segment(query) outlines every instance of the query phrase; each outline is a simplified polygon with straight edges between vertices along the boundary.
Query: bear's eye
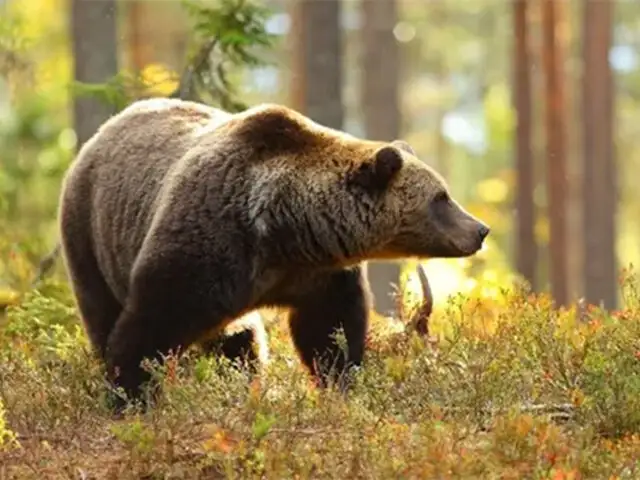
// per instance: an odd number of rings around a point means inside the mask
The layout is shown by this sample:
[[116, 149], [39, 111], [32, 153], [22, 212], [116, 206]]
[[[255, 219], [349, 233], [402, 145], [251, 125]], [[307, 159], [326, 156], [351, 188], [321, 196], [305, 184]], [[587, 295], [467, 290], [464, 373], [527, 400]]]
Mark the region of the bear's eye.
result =
[[448, 193], [444, 191], [439, 191], [433, 198], [433, 202], [436, 203], [444, 203], [448, 202], [449, 198]]

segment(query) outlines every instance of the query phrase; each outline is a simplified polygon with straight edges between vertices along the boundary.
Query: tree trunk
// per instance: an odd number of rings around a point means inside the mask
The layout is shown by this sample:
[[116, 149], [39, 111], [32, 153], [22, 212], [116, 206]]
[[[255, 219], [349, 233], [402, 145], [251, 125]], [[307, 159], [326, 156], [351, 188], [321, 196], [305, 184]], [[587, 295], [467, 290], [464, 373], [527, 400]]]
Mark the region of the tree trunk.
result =
[[[573, 87], [566, 90], [568, 139], [567, 175], [568, 179], [567, 198], [567, 226], [566, 233], [568, 241], [567, 263], [568, 273], [568, 295], [572, 302], [582, 297], [583, 283], [582, 258], [583, 254], [582, 229], [583, 231], [582, 216], [583, 203], [582, 198], [582, 165], [583, 161], [581, 133], [582, 129], [581, 106], [581, 97], [579, 89], [574, 87], [580, 84], [574, 68], [569, 68], [570, 72], [567, 79]], [[580, 28], [576, 28], [575, 23], [567, 18], [561, 31], [565, 39], [566, 48], [571, 61], [575, 58], [579, 59], [579, 54], [575, 48], [577, 44]], [[567, 2], [566, 7], [566, 17], [575, 17], [577, 6], [575, 2]]]
[[329, 127], [341, 129], [343, 125], [344, 115], [342, 93], [343, 70], [342, 61], [341, 0], [294, 0], [292, 6], [292, 15], [293, 23], [291, 40], [293, 44], [293, 71], [291, 82], [292, 103], [295, 108], [319, 123]]
[[150, 61], [151, 56], [149, 50], [142, 27], [145, 20], [145, 4], [139, 0], [131, 0], [127, 3], [128, 13], [127, 11], [128, 41], [128, 46], [130, 61], [130, 66], [135, 70], [142, 70]]
[[562, 70], [564, 63], [564, 53], [557, 34], [560, 17], [561, 2], [557, 0], [542, 0], [543, 58], [545, 74], [545, 119], [547, 150], [547, 199], [550, 236], [549, 248], [550, 252], [550, 275], [552, 296], [558, 306], [568, 305], [568, 280], [566, 234], [566, 211], [567, 173], [566, 164], [567, 152], [565, 115], [566, 110], [563, 81], [564, 77]]
[[[74, 78], [78, 81], [90, 83], [101, 83], [118, 72], [117, 51], [116, 0], [72, 0], [71, 11], [71, 29], [72, 47], [74, 62]], [[74, 101], [73, 115], [78, 148], [82, 146], [97, 130], [100, 125], [113, 113], [113, 108], [93, 97], [76, 97]]]
[[513, 0], [513, 24], [515, 43], [513, 52], [514, 82], [514, 101], [517, 119], [516, 132], [516, 165], [517, 181], [516, 204], [517, 223], [516, 264], [517, 270], [530, 285], [532, 289], [536, 289], [537, 248], [534, 229], [535, 223], [534, 189], [535, 177], [532, 147], [532, 107], [531, 70], [532, 58], [529, 48], [529, 33], [527, 15], [528, 0]]
[[156, 0], [128, 0], [119, 7], [125, 10], [124, 15], [126, 21], [120, 37], [123, 42], [125, 67], [139, 72], [152, 63], [160, 64], [179, 71], [184, 68], [185, 56], [188, 46], [188, 37], [192, 36], [188, 22], [189, 17], [180, 2], [164, 2], [160, 9]]
[[[396, 0], [361, 0], [362, 19], [361, 42], [361, 104], [367, 138], [382, 141], [391, 141], [398, 138], [400, 129], [399, 84], [399, 55], [397, 42], [393, 33], [393, 29], [397, 21], [397, 9]], [[397, 262], [371, 262], [368, 268], [369, 279], [374, 297], [376, 310], [383, 315], [396, 315], [396, 303], [392, 284], [399, 284], [400, 268]]]
[[612, 40], [613, 1], [608, 0], [594, 1], [588, 0], [584, 2], [583, 33], [583, 76], [582, 80], [584, 161], [583, 210], [584, 269], [585, 277], [584, 291], [586, 302], [596, 304], [604, 303], [605, 308], [615, 308], [617, 301], [617, 290], [616, 286], [617, 268], [615, 249], [616, 227], [615, 221], [617, 194], [616, 168], [613, 141], [613, 79], [608, 57]]

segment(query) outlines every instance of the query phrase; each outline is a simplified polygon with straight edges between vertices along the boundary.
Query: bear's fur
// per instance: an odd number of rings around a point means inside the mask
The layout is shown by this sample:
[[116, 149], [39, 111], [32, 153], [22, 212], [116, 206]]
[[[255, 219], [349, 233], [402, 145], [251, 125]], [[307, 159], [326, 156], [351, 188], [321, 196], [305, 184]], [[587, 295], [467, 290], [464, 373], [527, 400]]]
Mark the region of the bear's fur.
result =
[[[173, 99], [148, 99], [134, 103], [104, 123], [80, 151], [64, 179], [60, 198], [59, 223], [65, 263], [90, 340], [106, 363], [110, 377], [131, 396], [137, 396], [141, 385], [148, 377], [140, 367], [141, 359], [189, 345], [226, 328], [233, 320], [265, 305], [289, 309], [290, 332], [302, 361], [322, 384], [348, 365], [360, 365], [363, 357], [370, 296], [361, 265], [365, 260], [416, 257], [464, 257], [478, 252], [489, 229], [452, 200], [442, 177], [418, 159], [407, 143], [363, 140], [323, 126], [284, 106], [262, 105], [234, 115], [201, 104]], [[348, 348], [342, 356], [332, 336], [338, 326], [343, 328]]]

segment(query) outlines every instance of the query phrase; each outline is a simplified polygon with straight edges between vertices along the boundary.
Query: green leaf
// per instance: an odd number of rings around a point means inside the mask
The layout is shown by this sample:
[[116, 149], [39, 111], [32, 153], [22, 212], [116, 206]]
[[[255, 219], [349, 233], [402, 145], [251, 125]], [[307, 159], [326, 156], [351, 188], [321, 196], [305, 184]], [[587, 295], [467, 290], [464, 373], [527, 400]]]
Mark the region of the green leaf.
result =
[[257, 440], [259, 440], [265, 436], [266, 436], [269, 431], [273, 425], [276, 421], [274, 414], [265, 415], [258, 411], [255, 418], [253, 423], [252, 428], [253, 437]]

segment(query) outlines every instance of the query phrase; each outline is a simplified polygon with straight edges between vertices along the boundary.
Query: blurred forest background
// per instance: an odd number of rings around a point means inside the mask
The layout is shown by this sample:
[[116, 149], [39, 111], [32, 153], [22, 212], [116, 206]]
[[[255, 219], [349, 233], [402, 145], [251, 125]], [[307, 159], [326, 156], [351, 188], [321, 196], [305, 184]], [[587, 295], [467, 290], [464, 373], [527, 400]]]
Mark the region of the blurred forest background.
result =
[[[640, 264], [640, 189], [632, 182], [640, 162], [640, 2], [593, 0], [0, 0], [0, 478], [475, 478], [580, 480], [640, 478], [640, 288], [632, 264]], [[407, 318], [401, 310], [422, 293], [413, 262], [369, 265], [377, 311], [399, 318], [394, 323], [373, 314], [364, 367], [347, 399], [338, 392], [315, 388], [296, 356], [285, 322], [272, 323], [267, 333], [271, 360], [257, 380], [225, 364], [219, 356], [172, 357], [150, 369], [162, 383], [162, 400], [150, 412], [112, 418], [101, 364], [90, 353], [57, 251], [56, 213], [61, 179], [77, 151], [103, 121], [138, 97], [167, 96], [199, 100], [235, 112], [264, 101], [292, 106], [322, 124], [376, 140], [404, 139], [448, 180], [454, 197], [493, 229], [485, 249], [469, 259], [425, 262], [435, 301], [428, 342], [401, 325]], [[524, 280], [539, 296], [515, 287]], [[400, 286], [402, 303], [393, 300], [394, 284]]]
[[[279, 102], [296, 108], [322, 124], [376, 140], [406, 139], [425, 161], [440, 171], [450, 184], [455, 199], [492, 227], [487, 249], [472, 259], [427, 262], [437, 306], [449, 294], [479, 289], [486, 293], [521, 277], [537, 291], [549, 290], [559, 306], [581, 299], [613, 308], [618, 302], [617, 276], [621, 267], [640, 262], [640, 188], [632, 182], [640, 163], [640, 3], [628, 1], [540, 0], [270, 0], [254, 4], [255, 23], [263, 20], [268, 39], [245, 17], [228, 17], [254, 32], [252, 55], [241, 51], [246, 38], [227, 31], [227, 43], [238, 49], [235, 65], [214, 83], [201, 83], [201, 90], [221, 91], [208, 102], [235, 110], [261, 102]], [[227, 0], [200, 2], [121, 0], [0, 0], [0, 286], [6, 297], [29, 288], [41, 260], [58, 241], [55, 220], [60, 180], [78, 148], [104, 120], [135, 97], [176, 94], [189, 65], [217, 69], [215, 63], [199, 62], [194, 41], [213, 27], [192, 12], [212, 4], [233, 10], [234, 3]], [[375, 264], [369, 270], [379, 312], [393, 311], [392, 284], [400, 284], [400, 264]], [[231, 90], [236, 100], [223, 96]]]

